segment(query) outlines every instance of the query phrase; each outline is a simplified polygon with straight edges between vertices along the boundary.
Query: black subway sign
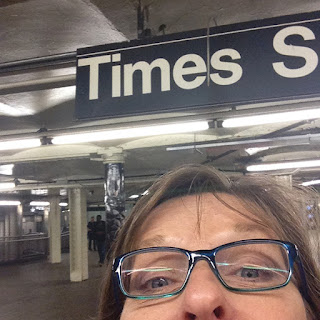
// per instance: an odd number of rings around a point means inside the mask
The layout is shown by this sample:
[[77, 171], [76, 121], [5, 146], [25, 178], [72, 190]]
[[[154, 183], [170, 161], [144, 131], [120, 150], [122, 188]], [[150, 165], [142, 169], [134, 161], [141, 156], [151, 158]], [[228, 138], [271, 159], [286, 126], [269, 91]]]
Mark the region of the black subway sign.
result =
[[196, 109], [226, 105], [236, 105], [246, 103], [285, 100], [320, 95], [320, 75], [319, 64], [320, 44], [320, 12], [309, 13], [219, 27], [160, 37], [139, 41], [135, 41], [78, 49], [77, 64], [76, 119], [89, 119], [126, 116]]

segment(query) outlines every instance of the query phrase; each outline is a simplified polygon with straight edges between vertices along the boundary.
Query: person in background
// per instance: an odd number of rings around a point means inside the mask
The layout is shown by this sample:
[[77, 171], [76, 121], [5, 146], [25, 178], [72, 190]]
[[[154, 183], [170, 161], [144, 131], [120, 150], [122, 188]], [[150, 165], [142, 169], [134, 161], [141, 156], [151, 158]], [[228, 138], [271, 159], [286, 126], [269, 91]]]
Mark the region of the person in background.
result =
[[105, 259], [106, 251], [106, 243], [105, 245], [106, 237], [106, 225], [104, 220], [103, 222], [101, 215], [97, 215], [97, 220], [95, 226], [95, 233], [96, 243], [98, 251], [99, 257], [99, 262], [100, 268], [103, 264]]
[[319, 254], [311, 245], [307, 227], [307, 215], [304, 211], [305, 201], [317, 196], [298, 186], [285, 186], [269, 176], [243, 176], [232, 181], [214, 168], [198, 165], [189, 165], [177, 169], [165, 175], [150, 188], [148, 193], [139, 200], [119, 232], [108, 261], [105, 280], [100, 303], [99, 320], [236, 320], [320, 320], [320, 276], [317, 261]]
[[94, 216], [92, 216], [90, 221], [88, 222], [87, 227], [88, 233], [87, 231], [88, 243], [88, 248], [91, 252], [92, 250], [92, 244], [93, 242], [93, 247], [94, 251], [96, 251], [96, 247], [95, 232], [95, 220]]

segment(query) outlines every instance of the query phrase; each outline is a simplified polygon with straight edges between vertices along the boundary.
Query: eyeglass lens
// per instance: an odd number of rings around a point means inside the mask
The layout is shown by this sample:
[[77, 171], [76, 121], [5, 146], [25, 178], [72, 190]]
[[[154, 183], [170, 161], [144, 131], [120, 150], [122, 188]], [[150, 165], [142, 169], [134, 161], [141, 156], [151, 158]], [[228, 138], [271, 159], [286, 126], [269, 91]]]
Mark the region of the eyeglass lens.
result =
[[[228, 286], [234, 289], [243, 289], [247, 290], [266, 289], [283, 285], [288, 279], [290, 272], [288, 255], [286, 250], [283, 246], [273, 243], [255, 243], [222, 248], [216, 252], [215, 263], [218, 272], [223, 282]], [[157, 251], [141, 252], [128, 256], [123, 260], [121, 268], [121, 280], [123, 288], [127, 294], [138, 297], [143, 296], [148, 297], [171, 294], [177, 292], [183, 287], [186, 280], [189, 268], [189, 258], [184, 252], [172, 249], [164, 251], [162, 250]]]

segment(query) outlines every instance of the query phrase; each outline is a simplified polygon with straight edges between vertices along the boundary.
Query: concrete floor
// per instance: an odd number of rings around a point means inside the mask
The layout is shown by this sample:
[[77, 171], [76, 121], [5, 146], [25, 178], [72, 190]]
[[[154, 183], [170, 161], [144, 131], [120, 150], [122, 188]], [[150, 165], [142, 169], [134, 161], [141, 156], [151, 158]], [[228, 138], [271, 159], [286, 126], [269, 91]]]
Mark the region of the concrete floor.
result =
[[62, 254], [62, 264], [51, 264], [46, 261], [35, 261], [19, 264], [4, 265], [0, 266], [0, 320], [16, 320], [20, 319], [33, 320], [91, 320], [96, 316], [100, 286], [104, 268], [97, 265], [98, 253], [89, 251], [89, 279], [79, 283], [71, 283], [69, 280], [69, 254]]

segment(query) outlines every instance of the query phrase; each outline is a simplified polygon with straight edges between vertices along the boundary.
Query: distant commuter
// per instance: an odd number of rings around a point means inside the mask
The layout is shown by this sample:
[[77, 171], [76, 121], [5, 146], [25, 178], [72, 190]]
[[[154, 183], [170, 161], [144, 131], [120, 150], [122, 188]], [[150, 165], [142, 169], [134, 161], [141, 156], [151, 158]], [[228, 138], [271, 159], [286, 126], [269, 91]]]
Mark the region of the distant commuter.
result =
[[87, 235], [88, 239], [88, 248], [91, 252], [92, 250], [92, 244], [93, 242], [93, 247], [94, 251], [96, 251], [96, 247], [95, 230], [95, 220], [94, 216], [92, 216], [90, 221], [88, 222], [87, 227], [88, 231]]
[[104, 262], [106, 253], [106, 246], [105, 242], [106, 238], [106, 226], [105, 221], [102, 220], [101, 215], [99, 215], [98, 214], [97, 219], [95, 226], [95, 232], [96, 244], [98, 249], [99, 257], [99, 265], [102, 266]]

